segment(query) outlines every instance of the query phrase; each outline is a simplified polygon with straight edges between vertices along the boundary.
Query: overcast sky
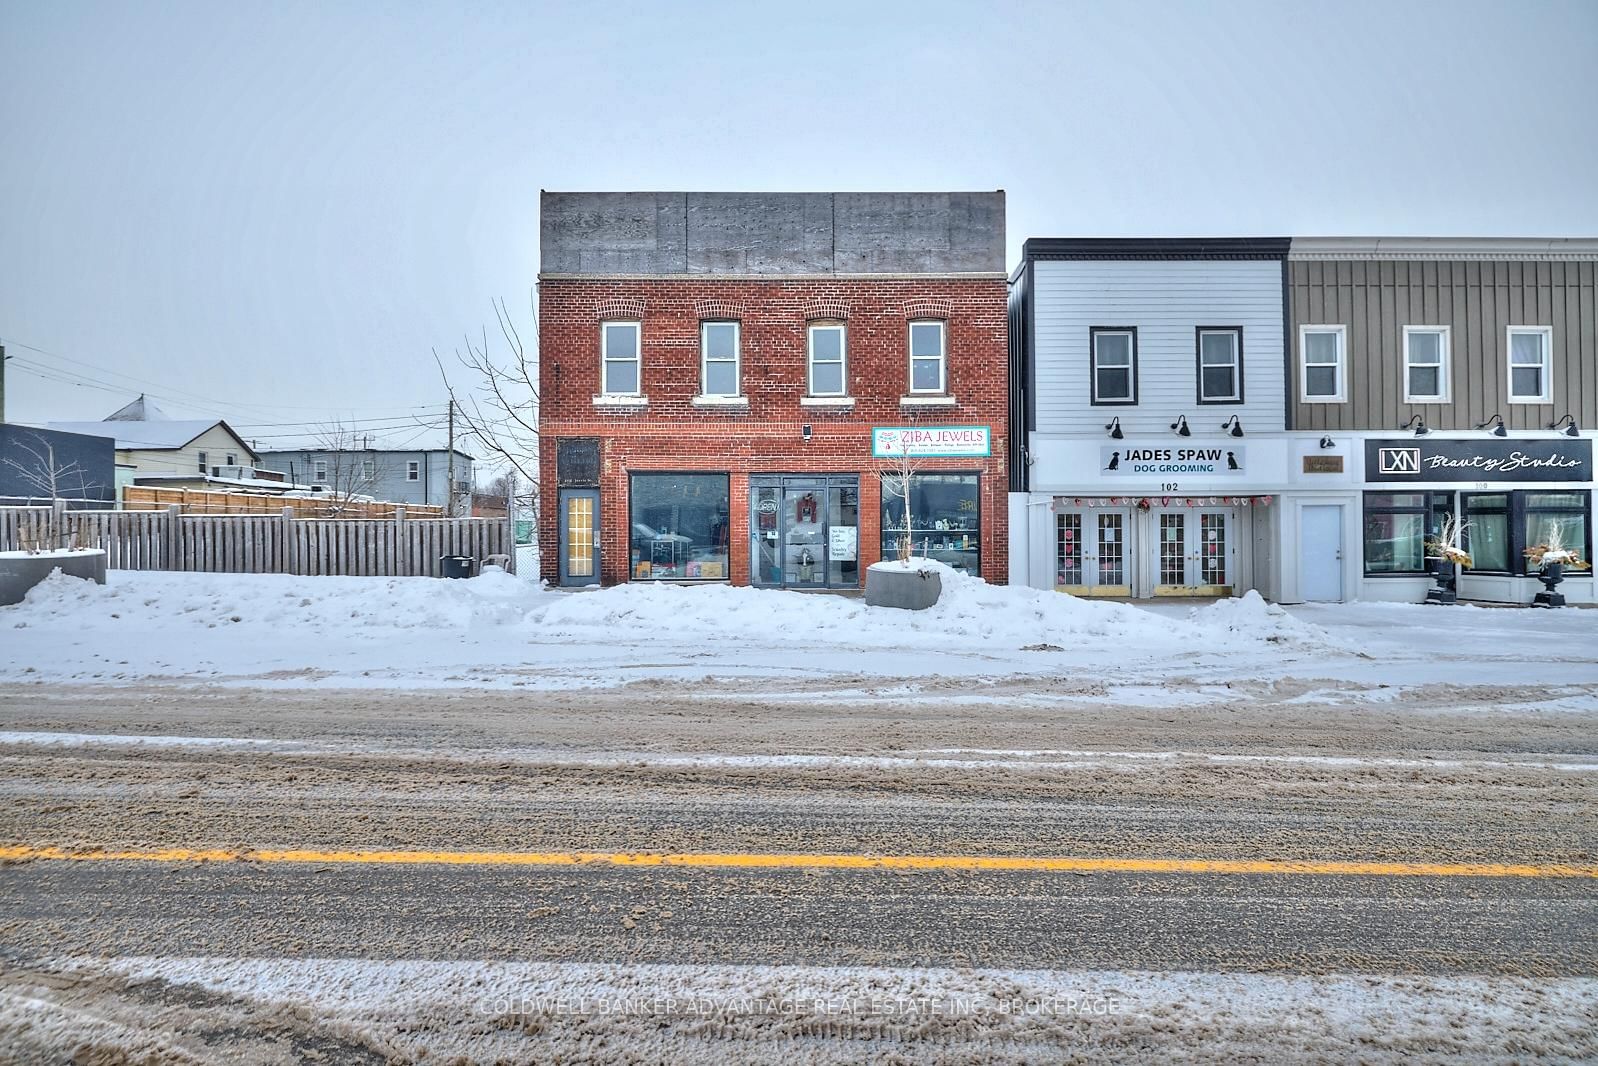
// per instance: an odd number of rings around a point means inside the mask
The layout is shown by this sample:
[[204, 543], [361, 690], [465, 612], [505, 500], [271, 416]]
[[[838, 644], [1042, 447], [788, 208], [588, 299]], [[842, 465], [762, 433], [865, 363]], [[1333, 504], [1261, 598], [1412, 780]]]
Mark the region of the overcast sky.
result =
[[1011, 262], [1025, 236], [1378, 234], [1598, 236], [1598, 0], [1562, 2], [938, 3], [363, 4], [98, 4], [0, 0], [0, 339], [8, 347], [7, 416], [20, 422], [98, 418], [145, 390], [179, 417], [221, 416], [264, 445], [299, 442], [307, 423], [343, 418], [395, 445], [417, 436], [412, 415], [441, 412], [444, 398], [429, 353], [492, 321], [490, 298], [503, 297], [527, 328], [537, 265], [538, 189], [853, 190], [1007, 189]]

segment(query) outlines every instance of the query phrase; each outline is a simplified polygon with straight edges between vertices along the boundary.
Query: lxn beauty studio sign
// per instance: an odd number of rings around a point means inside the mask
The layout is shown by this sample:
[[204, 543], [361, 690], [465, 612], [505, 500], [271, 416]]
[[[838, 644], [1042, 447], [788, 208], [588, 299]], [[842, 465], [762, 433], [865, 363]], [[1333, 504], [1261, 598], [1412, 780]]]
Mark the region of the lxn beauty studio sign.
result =
[[1246, 450], [1244, 446], [1227, 444], [1211, 446], [1156, 447], [1138, 446], [1102, 446], [1100, 454], [1101, 476], [1153, 475], [1164, 476], [1217, 476], [1240, 475], [1246, 473]]

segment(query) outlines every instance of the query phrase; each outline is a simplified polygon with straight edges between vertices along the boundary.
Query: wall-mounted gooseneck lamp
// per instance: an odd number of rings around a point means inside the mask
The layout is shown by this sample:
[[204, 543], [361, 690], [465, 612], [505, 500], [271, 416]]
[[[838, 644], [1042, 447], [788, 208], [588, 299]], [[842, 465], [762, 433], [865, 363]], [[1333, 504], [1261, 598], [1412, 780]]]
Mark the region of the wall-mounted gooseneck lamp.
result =
[[1105, 428], [1110, 438], [1117, 440], [1123, 439], [1124, 435], [1121, 427], [1119, 417], [1112, 418], [1112, 423], [1106, 424]]
[[1192, 435], [1186, 419], [1185, 415], [1180, 415], [1177, 421], [1170, 424], [1170, 427], [1175, 434], [1182, 437], [1188, 437]]
[[1580, 430], [1572, 415], [1567, 413], [1559, 420], [1549, 425], [1547, 429], [1558, 430], [1563, 426], [1563, 435], [1574, 438], [1580, 436]]
[[1409, 429], [1413, 428], [1415, 437], [1428, 435], [1430, 431], [1426, 425], [1421, 415], [1417, 413], [1410, 418], [1407, 422], [1398, 427], [1401, 430]]
[[1335, 447], [1335, 442], [1330, 436], [1323, 436], [1319, 441], [1319, 449], [1326, 450]]
[[1491, 426], [1490, 435], [1501, 438], [1509, 436], [1501, 414], [1495, 414], [1482, 423], [1475, 426], [1476, 430], [1483, 430]]
[[1244, 437], [1244, 431], [1239, 417], [1235, 414], [1220, 426], [1224, 430], [1229, 430], [1231, 436], [1235, 438]]

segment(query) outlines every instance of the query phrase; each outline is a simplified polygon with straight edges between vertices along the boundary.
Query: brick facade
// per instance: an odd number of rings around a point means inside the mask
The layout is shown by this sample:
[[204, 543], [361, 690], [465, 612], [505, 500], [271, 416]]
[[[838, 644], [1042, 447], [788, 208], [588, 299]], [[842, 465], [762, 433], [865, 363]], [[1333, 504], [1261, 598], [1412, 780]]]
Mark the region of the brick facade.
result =
[[[562, 438], [591, 437], [601, 440], [600, 519], [602, 584], [616, 584], [630, 577], [628, 474], [641, 471], [724, 472], [730, 475], [729, 577], [736, 585], [750, 582], [749, 474], [858, 474], [860, 573], [880, 555], [880, 460], [871, 459], [872, 426], [982, 425], [991, 428], [990, 457], [917, 459], [920, 472], [978, 472], [982, 577], [999, 584], [1007, 579], [1007, 286], [1003, 277], [926, 274], [793, 277], [544, 277], [539, 288], [542, 494], [540, 541], [558, 546], [559, 520], [556, 450]], [[621, 317], [641, 321], [641, 387], [646, 407], [600, 406], [600, 322]], [[706, 319], [740, 320], [740, 387], [748, 406], [695, 406], [700, 388], [700, 323]], [[849, 408], [807, 405], [807, 325], [819, 318], [842, 320], [847, 326]], [[947, 406], [908, 405], [908, 327], [912, 317], [946, 320], [947, 391], [957, 402]], [[558, 580], [559, 552], [543, 552], [544, 578]]]

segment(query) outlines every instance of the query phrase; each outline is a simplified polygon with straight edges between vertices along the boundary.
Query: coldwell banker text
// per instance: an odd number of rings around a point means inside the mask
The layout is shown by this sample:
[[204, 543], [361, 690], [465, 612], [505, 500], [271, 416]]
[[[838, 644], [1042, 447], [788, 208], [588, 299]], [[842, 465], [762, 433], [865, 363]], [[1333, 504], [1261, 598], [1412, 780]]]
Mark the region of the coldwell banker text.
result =
[[1241, 475], [1246, 471], [1245, 450], [1242, 446], [1190, 447], [1118, 447], [1109, 446], [1101, 448], [1101, 472], [1106, 476], [1129, 475]]

